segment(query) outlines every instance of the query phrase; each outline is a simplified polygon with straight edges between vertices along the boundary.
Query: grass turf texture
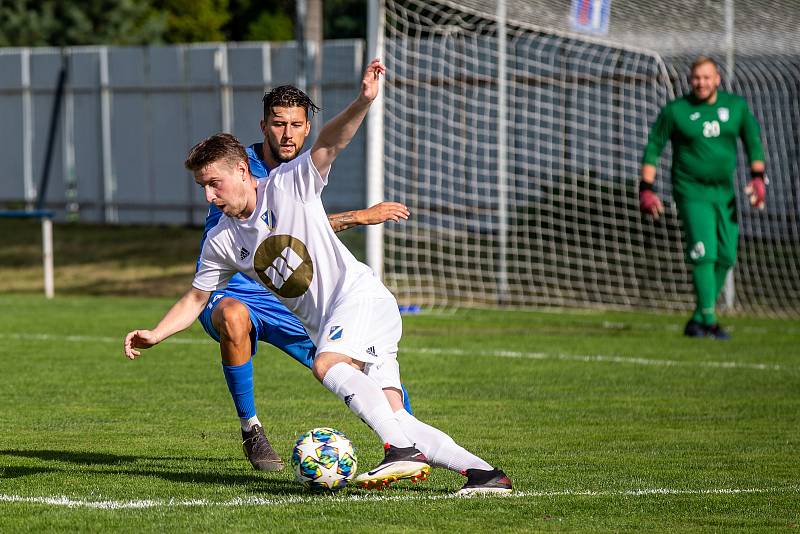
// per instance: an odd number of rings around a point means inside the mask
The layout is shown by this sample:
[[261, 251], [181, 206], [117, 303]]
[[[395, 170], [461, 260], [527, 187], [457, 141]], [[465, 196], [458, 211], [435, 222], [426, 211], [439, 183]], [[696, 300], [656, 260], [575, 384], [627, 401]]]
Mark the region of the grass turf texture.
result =
[[[308, 493], [295, 481], [289, 468], [280, 473], [255, 473], [241, 454], [238, 422], [220, 370], [218, 348], [196, 325], [131, 362], [121, 356], [122, 337], [128, 329], [151, 326], [173, 301], [166, 299], [65, 296], [49, 302], [37, 295], [0, 295], [0, 361], [3, 365], [0, 454], [0, 531], [331, 531], [349, 532], [570, 531], [795, 531], [800, 521], [800, 348], [800, 328], [796, 322], [739, 317], [725, 321], [735, 337], [730, 343], [682, 338], [683, 316], [608, 312], [466, 312], [405, 317], [400, 359], [416, 414], [451, 434], [459, 442], [506, 470], [514, 480], [517, 496], [465, 499], [449, 497], [463, 482], [462, 476], [438, 469], [421, 485], [401, 484], [379, 494], [349, 487], [333, 497]], [[371, 432], [296, 362], [263, 344], [255, 360], [256, 402], [269, 436], [286, 461], [297, 435], [315, 426], [331, 426], [345, 432], [357, 446], [360, 469], [369, 468], [382, 458], [381, 446]], [[28, 500], [65, 497], [73, 506]]]

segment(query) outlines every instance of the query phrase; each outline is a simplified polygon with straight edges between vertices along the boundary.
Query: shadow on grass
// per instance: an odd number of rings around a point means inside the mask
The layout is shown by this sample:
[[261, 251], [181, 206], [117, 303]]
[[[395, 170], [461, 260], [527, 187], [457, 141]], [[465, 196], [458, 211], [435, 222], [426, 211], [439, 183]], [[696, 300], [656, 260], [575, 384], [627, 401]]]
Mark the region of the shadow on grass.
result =
[[115, 465], [134, 462], [141, 458], [133, 456], [125, 456], [103, 453], [47, 450], [0, 450], [0, 455], [13, 456], [27, 458], [33, 458], [48, 461], [68, 462], [83, 465]]
[[[140, 462], [176, 462], [190, 466], [200, 462], [207, 464], [209, 460], [226, 464], [229, 459], [218, 458], [168, 457], [122, 455], [77, 451], [39, 450], [0, 450], [0, 456], [9, 456], [36, 459], [46, 462], [65, 462], [88, 467], [84, 472], [100, 475], [117, 475], [135, 477], [153, 477], [176, 483], [239, 486], [247, 486], [261, 493], [278, 494], [286, 495], [306, 492], [297, 482], [250, 470], [243, 463], [241, 472], [226, 472], [219, 470], [182, 469], [178, 466], [166, 465], [162, 467], [147, 465], [108, 469], [104, 466], [118, 466]], [[59, 467], [54, 465], [45, 467], [8, 466], [2, 469], [5, 478], [15, 478], [32, 475], [62, 471]]]
[[0, 478], [7, 479], [17, 478], [31, 475], [35, 475], [45, 473], [50, 473], [56, 470], [49, 468], [34, 467], [18, 466], [9, 466], [0, 468]]

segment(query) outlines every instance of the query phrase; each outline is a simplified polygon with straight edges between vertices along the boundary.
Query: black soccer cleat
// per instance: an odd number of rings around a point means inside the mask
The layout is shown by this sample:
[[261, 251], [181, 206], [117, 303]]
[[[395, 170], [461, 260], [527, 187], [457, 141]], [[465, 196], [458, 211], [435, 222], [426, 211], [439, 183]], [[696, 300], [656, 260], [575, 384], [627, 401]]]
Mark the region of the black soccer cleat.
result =
[[513, 492], [512, 483], [509, 477], [501, 470], [494, 468], [490, 470], [468, 469], [461, 473], [467, 477], [467, 481], [463, 487], [455, 494], [459, 496], [464, 496], [484, 494], [507, 494]]
[[706, 327], [701, 323], [692, 319], [685, 325], [684, 331], [684, 335], [688, 337], [702, 338], [706, 336]]
[[402, 448], [392, 446], [388, 444], [384, 444], [385, 456], [383, 461], [373, 469], [357, 476], [355, 482], [360, 487], [368, 489], [383, 489], [399, 480], [408, 479], [415, 483], [427, 479], [430, 471], [426, 456], [413, 446]]
[[284, 465], [278, 454], [274, 451], [261, 426], [255, 424], [249, 432], [242, 431], [242, 435], [243, 441], [242, 445], [245, 455], [252, 465], [254, 469], [264, 471], [279, 471], [283, 469]]
[[710, 326], [705, 327], [706, 335], [717, 340], [730, 340], [731, 338], [730, 334], [724, 330], [722, 328], [719, 324], [715, 324]]

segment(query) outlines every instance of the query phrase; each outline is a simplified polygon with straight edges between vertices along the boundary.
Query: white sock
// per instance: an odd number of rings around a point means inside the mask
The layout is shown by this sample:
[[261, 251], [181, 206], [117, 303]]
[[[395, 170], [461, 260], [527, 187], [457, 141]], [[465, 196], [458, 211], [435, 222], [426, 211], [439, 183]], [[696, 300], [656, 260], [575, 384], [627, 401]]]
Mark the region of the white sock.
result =
[[329, 369], [322, 382], [324, 386], [334, 393], [347, 404], [349, 408], [369, 426], [379, 436], [383, 443], [388, 443], [397, 447], [406, 447], [414, 445], [403, 432], [381, 388], [371, 379], [362, 372], [341, 361]]
[[262, 426], [257, 416], [254, 416], [250, 418], [240, 418], [240, 423], [243, 431], [247, 432], [251, 431], [254, 425]]
[[451, 437], [440, 430], [420, 421], [405, 410], [398, 410], [395, 414], [402, 430], [415, 444], [420, 451], [427, 456], [430, 464], [437, 467], [442, 467], [459, 473], [467, 469], [491, 470], [492, 466], [480, 458], [457, 444]]

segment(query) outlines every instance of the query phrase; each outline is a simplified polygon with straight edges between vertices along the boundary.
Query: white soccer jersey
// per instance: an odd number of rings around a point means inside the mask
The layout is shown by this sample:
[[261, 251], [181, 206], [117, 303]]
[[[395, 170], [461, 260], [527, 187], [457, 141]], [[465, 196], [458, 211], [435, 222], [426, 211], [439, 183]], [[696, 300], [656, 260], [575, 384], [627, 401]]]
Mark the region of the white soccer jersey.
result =
[[349, 297], [394, 298], [370, 268], [357, 260], [335, 235], [327, 218], [320, 196], [327, 181], [316, 169], [307, 151], [292, 161], [279, 166], [258, 184], [256, 208], [246, 221], [224, 216], [210, 232], [203, 247], [193, 286], [204, 291], [213, 291], [224, 287], [235, 272], [242, 272], [272, 291], [303, 323], [311, 338], [318, 347], [327, 333], [321, 331], [327, 318], [337, 306], [344, 304]]

